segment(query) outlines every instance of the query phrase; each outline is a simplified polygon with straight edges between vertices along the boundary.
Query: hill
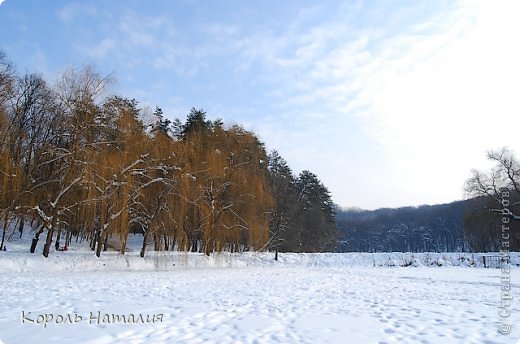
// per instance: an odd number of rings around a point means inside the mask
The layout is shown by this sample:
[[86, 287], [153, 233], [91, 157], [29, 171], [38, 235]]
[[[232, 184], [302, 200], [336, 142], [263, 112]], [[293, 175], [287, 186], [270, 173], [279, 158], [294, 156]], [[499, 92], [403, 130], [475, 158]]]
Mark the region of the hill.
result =
[[437, 205], [427, 205], [416, 207], [405, 207], [393, 209], [384, 208], [371, 211], [358, 209], [337, 211], [337, 225], [340, 235], [340, 241], [338, 249], [341, 252], [392, 252], [396, 251], [405, 252], [460, 252], [468, 249], [464, 239], [464, 218], [465, 210], [469, 205], [470, 201], [457, 201], [452, 203]]

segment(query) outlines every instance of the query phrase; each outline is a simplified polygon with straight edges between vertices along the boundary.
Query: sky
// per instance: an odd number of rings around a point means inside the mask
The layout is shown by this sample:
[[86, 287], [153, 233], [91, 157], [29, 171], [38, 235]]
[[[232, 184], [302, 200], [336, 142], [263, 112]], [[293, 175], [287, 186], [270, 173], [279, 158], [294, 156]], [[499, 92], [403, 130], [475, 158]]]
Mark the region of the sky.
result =
[[112, 92], [140, 101], [142, 107], [161, 107], [167, 117], [184, 119], [191, 107], [203, 108], [210, 119], [222, 118], [225, 123], [240, 124], [257, 134], [269, 150], [276, 149], [287, 161], [296, 174], [306, 169], [314, 172], [331, 192], [333, 201], [343, 207], [378, 208], [443, 203], [464, 198], [464, 183], [473, 168], [489, 169], [486, 152], [506, 146], [520, 154], [520, 47], [518, 43], [520, 4], [517, 0], [477, 1], [378, 1], [232, 0], [76, 1], [0, 0], [0, 48], [22, 73], [40, 73], [52, 82], [66, 68], [92, 65], [103, 75], [112, 74], [117, 80]]

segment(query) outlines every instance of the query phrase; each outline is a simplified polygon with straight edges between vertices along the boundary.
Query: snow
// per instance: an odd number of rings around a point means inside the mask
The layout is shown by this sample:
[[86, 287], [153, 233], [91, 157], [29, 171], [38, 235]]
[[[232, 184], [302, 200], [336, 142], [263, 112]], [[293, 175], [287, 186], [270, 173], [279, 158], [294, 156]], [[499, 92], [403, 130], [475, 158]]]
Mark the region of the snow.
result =
[[[514, 326], [520, 323], [520, 307], [515, 303], [508, 323], [514, 324], [512, 333], [507, 336], [498, 333], [499, 269], [444, 268], [315, 267], [281, 264], [277, 266], [254, 266], [235, 268], [182, 268], [172, 271], [116, 271], [3, 273], [1, 279], [0, 338], [4, 343], [59, 342], [116, 343], [404, 343], [514, 343], [520, 339], [520, 330]], [[90, 316], [97, 317], [97, 313], [123, 315], [163, 315], [163, 321], [149, 324], [101, 323], [89, 323]], [[20, 321], [22, 312], [31, 312], [29, 320], [48, 314], [84, 318], [80, 323], [50, 323], [46, 325]], [[520, 275], [518, 269], [513, 269], [512, 279], [518, 282]], [[514, 289], [518, 290], [519, 284], [514, 282]]]
[[[70, 343], [329, 343], [489, 343], [520, 343], [520, 306], [518, 302], [520, 286], [519, 254], [513, 252], [511, 274], [513, 299], [510, 316], [505, 321], [513, 326], [510, 335], [499, 334], [500, 315], [501, 269], [483, 269], [480, 254], [436, 253], [418, 253], [281, 254], [277, 263], [272, 253], [215, 254], [210, 257], [199, 254], [148, 252], [144, 260], [133, 251], [123, 255], [113, 252], [103, 252], [100, 259], [82, 245], [65, 252], [52, 252], [47, 260], [39, 254], [29, 255], [27, 242], [8, 242], [8, 252], [0, 252], [0, 343]], [[102, 318], [142, 317], [140, 321], [97, 321], [98, 315]], [[134, 238], [129, 247], [138, 247], [138, 238]]]
[[[45, 258], [39, 253], [27, 254], [29, 243], [21, 250], [16, 250], [0, 253], [0, 264], [3, 272], [56, 272], [117, 271], [176, 271], [180, 268], [220, 268], [231, 267], [236, 268], [252, 266], [257, 267], [339, 267], [423, 267], [427, 268], [448, 267], [484, 267], [483, 256], [498, 255], [498, 253], [371, 253], [281, 253], [278, 262], [274, 261], [274, 253], [263, 252], [259, 253], [255, 252], [236, 254], [226, 253], [214, 254], [209, 257], [201, 253], [171, 252], [147, 252], [144, 258], [139, 257], [138, 249], [123, 255], [114, 251], [102, 252], [100, 259], [95, 257], [93, 252], [85, 248], [63, 252], [52, 252], [49, 258]], [[511, 253], [511, 262], [513, 266], [520, 266], [520, 253]], [[8, 245], [8, 249], [12, 249], [13, 245]], [[17, 246], [13, 249], [18, 249], [23, 246]]]

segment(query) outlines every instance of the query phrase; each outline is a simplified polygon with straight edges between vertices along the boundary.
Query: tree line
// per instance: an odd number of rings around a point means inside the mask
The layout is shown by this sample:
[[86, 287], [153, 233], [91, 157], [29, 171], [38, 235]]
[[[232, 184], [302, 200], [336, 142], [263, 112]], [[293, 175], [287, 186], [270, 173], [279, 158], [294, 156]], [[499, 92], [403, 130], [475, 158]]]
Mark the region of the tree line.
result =
[[339, 211], [337, 218], [338, 229], [342, 234], [339, 244], [338, 250], [342, 252], [358, 251], [363, 252], [457, 252], [466, 251], [468, 248], [464, 239], [464, 217], [466, 202], [458, 201], [453, 203], [438, 205], [427, 205], [416, 207], [405, 207], [393, 209], [384, 208], [372, 211], [362, 210], [349, 210]]
[[45, 235], [43, 254], [46, 258], [54, 248], [70, 245], [73, 240], [86, 240], [97, 256], [108, 249], [109, 239], [118, 239], [120, 253], [125, 253], [129, 233], [142, 234], [141, 257], [151, 245], [154, 250], [178, 250], [209, 253], [221, 251], [237, 252], [246, 250], [319, 251], [335, 248], [335, 213], [329, 190], [308, 170], [296, 177], [276, 151], [267, 153], [264, 145], [255, 134], [237, 125], [227, 126], [220, 120], [209, 121], [204, 110], [192, 108], [184, 122], [178, 119], [170, 121], [158, 106], [153, 112], [153, 124], [145, 125], [141, 119], [146, 111], [137, 101], [110, 93], [111, 78], [102, 76], [90, 67], [66, 70], [52, 86], [38, 74], [18, 75], [4, 54], [0, 54], [0, 224], [3, 248], [9, 228], [17, 228], [21, 233], [28, 222], [35, 233], [29, 251], [35, 252], [41, 235]]

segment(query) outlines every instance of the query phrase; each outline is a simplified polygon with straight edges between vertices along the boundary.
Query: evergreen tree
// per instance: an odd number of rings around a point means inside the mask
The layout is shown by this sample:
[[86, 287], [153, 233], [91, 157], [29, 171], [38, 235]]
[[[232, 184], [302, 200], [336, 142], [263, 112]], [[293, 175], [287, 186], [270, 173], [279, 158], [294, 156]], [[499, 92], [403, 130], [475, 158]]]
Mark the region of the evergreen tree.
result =
[[321, 182], [316, 175], [308, 171], [302, 171], [296, 181], [297, 197], [297, 218], [295, 223], [296, 229], [296, 238], [299, 251], [321, 252], [327, 250], [331, 250], [335, 248], [337, 237], [336, 229], [335, 208], [329, 191]]
[[295, 178], [285, 159], [281, 157], [277, 151], [273, 150], [268, 157], [268, 162], [269, 180], [274, 199], [274, 207], [271, 212], [270, 223], [270, 235], [271, 235], [269, 248], [275, 249], [275, 260], [277, 260], [280, 247], [287, 240], [287, 236], [291, 234], [294, 217], [295, 209], [294, 205], [296, 200], [295, 185]]
[[153, 114], [154, 119], [154, 123], [152, 125], [151, 123], [151, 128], [152, 132], [159, 131], [165, 135], [169, 135], [171, 131], [171, 126], [172, 122], [168, 119], [164, 117], [163, 112], [163, 111], [160, 107], [156, 106], [156, 108]]
[[194, 132], [207, 131], [211, 129], [211, 122], [206, 119], [206, 112], [201, 109], [197, 109], [193, 107], [188, 115], [185, 123], [182, 128], [181, 135], [182, 138], [186, 138], [190, 133]]

